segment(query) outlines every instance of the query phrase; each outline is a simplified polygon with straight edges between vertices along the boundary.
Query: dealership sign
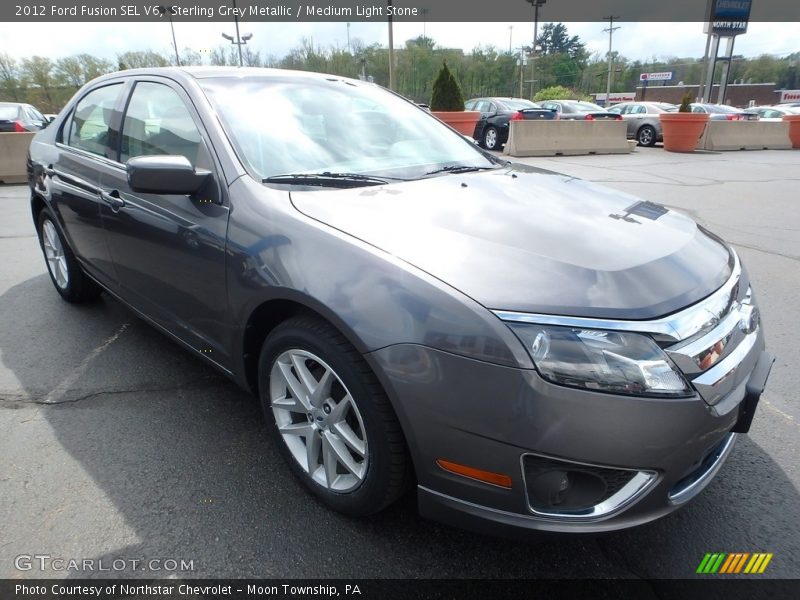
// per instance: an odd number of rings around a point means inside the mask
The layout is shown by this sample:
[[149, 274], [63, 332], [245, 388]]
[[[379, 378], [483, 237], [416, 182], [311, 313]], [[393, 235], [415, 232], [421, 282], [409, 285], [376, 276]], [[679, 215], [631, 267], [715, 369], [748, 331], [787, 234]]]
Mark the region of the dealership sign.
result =
[[752, 0], [710, 0], [708, 12], [708, 23], [711, 27], [711, 32], [716, 35], [724, 37], [729, 37], [746, 33], [751, 10]]
[[[610, 93], [610, 102], [607, 104], [612, 104], [624, 102], [630, 102], [635, 100], [636, 94], [635, 92], [623, 92], [619, 93]], [[594, 94], [596, 102], [606, 104], [606, 93], [598, 93]]]
[[796, 102], [800, 102], [800, 90], [782, 90], [781, 95], [780, 102], [783, 103]]
[[656, 73], [641, 73], [639, 78], [641, 82], [656, 81], [662, 81], [671, 80], [673, 77], [673, 72], [658, 72]]

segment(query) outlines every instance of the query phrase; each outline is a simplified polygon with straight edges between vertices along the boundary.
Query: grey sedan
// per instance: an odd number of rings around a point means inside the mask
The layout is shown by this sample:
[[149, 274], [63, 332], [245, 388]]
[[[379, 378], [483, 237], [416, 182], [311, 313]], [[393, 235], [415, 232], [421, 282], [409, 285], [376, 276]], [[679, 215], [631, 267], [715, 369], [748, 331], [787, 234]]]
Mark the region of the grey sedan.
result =
[[498, 160], [407, 100], [368, 82], [293, 71], [202, 67], [132, 70], [101, 77], [80, 89], [52, 125], [34, 136], [28, 160], [32, 218], [56, 293], [70, 303], [110, 294], [191, 353], [257, 396], [274, 442], [307, 490], [336, 511], [363, 516], [379, 511], [413, 488], [423, 515], [496, 533], [531, 530], [604, 531], [637, 525], [670, 513], [697, 495], [722, 467], [738, 435], [747, 433], [771, 366], [751, 282], [734, 249], [687, 217], [656, 204], [554, 173]]
[[652, 146], [663, 141], [663, 137], [659, 114], [675, 110], [676, 106], [668, 103], [654, 102], [627, 102], [615, 105], [609, 108], [609, 112], [620, 114], [627, 124], [627, 138], [636, 140], [640, 146]]

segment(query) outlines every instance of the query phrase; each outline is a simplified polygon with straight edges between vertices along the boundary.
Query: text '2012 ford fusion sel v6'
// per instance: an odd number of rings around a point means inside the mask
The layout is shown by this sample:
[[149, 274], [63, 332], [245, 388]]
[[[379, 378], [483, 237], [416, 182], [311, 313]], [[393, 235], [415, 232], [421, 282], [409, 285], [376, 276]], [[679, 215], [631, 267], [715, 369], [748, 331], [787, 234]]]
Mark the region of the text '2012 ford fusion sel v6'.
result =
[[357, 516], [377, 512], [415, 484], [421, 514], [458, 525], [495, 532], [612, 530], [651, 521], [688, 502], [714, 477], [731, 451], [737, 433], [747, 432], [774, 358], [767, 354], [755, 298], [746, 272], [734, 250], [681, 213], [573, 178], [495, 159], [410, 102], [372, 84], [326, 75], [261, 69], [169, 68], [131, 71], [100, 77], [79, 91], [52, 125], [36, 135], [31, 145], [29, 167], [32, 212], [54, 287], [68, 301], [86, 300], [106, 291], [172, 338], [258, 396], [275, 441], [293, 471], [315, 495], [334, 509]]

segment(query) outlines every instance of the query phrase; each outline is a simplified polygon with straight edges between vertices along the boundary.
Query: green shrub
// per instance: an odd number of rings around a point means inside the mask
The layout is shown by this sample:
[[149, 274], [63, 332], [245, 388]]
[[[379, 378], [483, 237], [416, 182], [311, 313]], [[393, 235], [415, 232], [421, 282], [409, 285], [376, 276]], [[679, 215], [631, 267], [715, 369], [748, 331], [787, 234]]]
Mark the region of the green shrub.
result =
[[433, 85], [432, 96], [430, 105], [431, 111], [464, 111], [464, 99], [462, 91], [458, 83], [444, 61], [442, 67]]
[[686, 113], [693, 112], [690, 105], [693, 99], [691, 93], [687, 92], [682, 98], [682, 100], [679, 106], [678, 112]]
[[569, 88], [560, 85], [558, 86], [553, 86], [544, 88], [536, 93], [533, 100], [536, 102], [549, 100], [570, 99], [582, 99], [582, 95]]

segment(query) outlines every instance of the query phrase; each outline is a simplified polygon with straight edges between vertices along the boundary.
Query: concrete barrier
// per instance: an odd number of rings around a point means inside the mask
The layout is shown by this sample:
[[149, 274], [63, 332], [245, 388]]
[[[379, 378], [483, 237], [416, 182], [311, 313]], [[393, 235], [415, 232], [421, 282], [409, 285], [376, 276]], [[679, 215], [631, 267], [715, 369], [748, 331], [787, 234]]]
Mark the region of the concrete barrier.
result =
[[597, 154], [619, 154], [632, 152], [632, 148], [628, 143], [626, 134], [627, 124], [623, 121], [528, 120], [528, 121], [510, 121], [510, 135], [505, 147], [504, 153], [514, 157]]
[[792, 145], [789, 135], [789, 122], [753, 121], [709, 121], [703, 135], [698, 142], [697, 149], [715, 151], [752, 150], [763, 150], [767, 149], [776, 150], [791, 149]]
[[33, 133], [0, 133], [0, 182], [7, 183], [23, 183], [27, 181], [27, 170], [26, 161], [27, 153], [31, 140], [35, 134]]

